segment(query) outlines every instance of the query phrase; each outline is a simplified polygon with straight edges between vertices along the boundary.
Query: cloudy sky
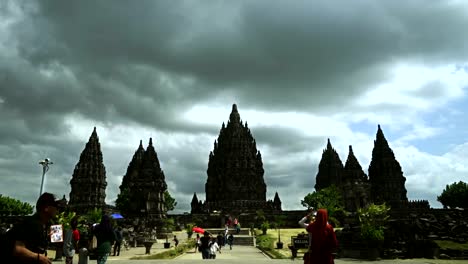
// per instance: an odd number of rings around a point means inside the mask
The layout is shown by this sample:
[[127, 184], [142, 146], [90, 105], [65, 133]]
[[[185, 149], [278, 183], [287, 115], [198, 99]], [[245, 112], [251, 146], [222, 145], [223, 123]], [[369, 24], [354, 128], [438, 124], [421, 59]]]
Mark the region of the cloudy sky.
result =
[[237, 104], [242, 120], [247, 121], [263, 158], [269, 200], [277, 190], [283, 201], [283, 209], [301, 209], [300, 199], [313, 190], [319, 161], [328, 137], [344, 163], [350, 146], [367, 174], [376, 131], [379, 123], [403, 170], [410, 200], [428, 199], [432, 207], [441, 207], [436, 198], [448, 183], [468, 180], [468, 125], [463, 117], [468, 110], [468, 1], [390, 1], [356, 0], [351, 4], [328, 1], [208, 1], [0, 1], [0, 194], [34, 203], [39, 193], [42, 171], [38, 161], [48, 157], [54, 162], [46, 178], [45, 190], [68, 198], [73, 169], [93, 129], [97, 127], [107, 172], [107, 203], [114, 203], [123, 176], [141, 138], [145, 147], [152, 136], [170, 192], [179, 202], [175, 212], [190, 211], [189, 203], [194, 192], [203, 200], [208, 157], [223, 122], [227, 122], [233, 103]]

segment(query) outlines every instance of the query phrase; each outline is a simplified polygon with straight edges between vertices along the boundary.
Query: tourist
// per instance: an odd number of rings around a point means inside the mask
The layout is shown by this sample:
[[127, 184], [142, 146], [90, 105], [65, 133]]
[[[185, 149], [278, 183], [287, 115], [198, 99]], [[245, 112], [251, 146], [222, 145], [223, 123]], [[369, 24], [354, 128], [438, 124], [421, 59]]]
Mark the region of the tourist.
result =
[[224, 246], [224, 243], [225, 239], [222, 232], [219, 232], [217, 238], [217, 242], [220, 247]]
[[231, 251], [232, 249], [234, 237], [232, 233], [231, 233], [228, 235], [227, 242], [229, 244], [230, 248]]
[[78, 217], [76, 216], [71, 220], [70, 225], [70, 229], [67, 230], [64, 236], [63, 247], [63, 254], [65, 257], [65, 263], [67, 264], [71, 264], [73, 263], [73, 259], [75, 252], [78, 252], [78, 245], [80, 238], [80, 233], [78, 229], [77, 230], [78, 222]]
[[224, 234], [224, 239], [223, 244], [224, 246], [227, 242], [227, 238], [229, 231], [228, 224], [225, 225]]
[[2, 255], [2, 263], [33, 263], [50, 264], [51, 260], [47, 256], [47, 249], [50, 238], [49, 234], [50, 222], [57, 215], [59, 207], [54, 195], [46, 192], [39, 197], [36, 204], [36, 213], [28, 217], [23, 221], [12, 228], [7, 234], [8, 244], [7, 255]]
[[[300, 226], [307, 229], [308, 225], [314, 222], [314, 217], [316, 214], [312, 207], [311, 209], [307, 215], [305, 216], [298, 222]], [[312, 236], [313, 235], [309, 232], [308, 231], [309, 241], [309, 247], [310, 247]]]
[[113, 255], [114, 256], [119, 256], [120, 254], [121, 246], [123, 239], [123, 235], [122, 226], [121, 228], [120, 226], [116, 228], [114, 232], [115, 232], [115, 238], [116, 238], [114, 246]]
[[97, 260], [97, 264], [105, 264], [109, 255], [111, 251], [111, 247], [116, 239], [115, 238], [115, 234], [110, 222], [110, 219], [108, 215], [103, 215], [100, 223], [96, 226], [94, 230], [94, 234], [97, 239], [97, 246], [96, 250]]
[[175, 236], [177, 235], [174, 235], [173, 242], [175, 243], [175, 247], [177, 247], [179, 243], [179, 241], [177, 237]]
[[195, 246], [195, 251], [193, 252], [197, 252], [198, 249], [199, 251], [200, 243], [201, 243], [200, 239], [200, 235], [197, 233], [196, 237]]
[[212, 259], [216, 259], [216, 252], [217, 250], [220, 254], [221, 253], [221, 249], [216, 241], [216, 238], [212, 238], [212, 239], [209, 246], [210, 255], [209, 258]]
[[210, 234], [208, 231], [204, 231], [204, 236], [200, 238], [200, 244], [199, 248], [201, 252], [202, 256], [202, 259], [209, 259], [210, 255], [210, 249], [209, 245], [211, 238], [210, 239]]
[[312, 240], [309, 249], [309, 258], [305, 260], [305, 264], [333, 264], [334, 262], [332, 252], [338, 247], [338, 243], [336, 237], [333, 227], [328, 223], [328, 213], [326, 209], [319, 209], [316, 214], [315, 221], [307, 226], [306, 230], [312, 234]]

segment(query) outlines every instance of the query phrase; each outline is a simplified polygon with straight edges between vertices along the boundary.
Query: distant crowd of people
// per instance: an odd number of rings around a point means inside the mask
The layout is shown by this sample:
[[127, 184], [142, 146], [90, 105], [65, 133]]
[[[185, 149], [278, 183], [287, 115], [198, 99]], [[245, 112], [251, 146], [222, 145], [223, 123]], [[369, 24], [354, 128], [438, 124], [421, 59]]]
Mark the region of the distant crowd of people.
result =
[[[36, 202], [36, 212], [31, 216], [26, 218], [21, 222], [8, 229], [6, 233], [1, 235], [0, 255], [3, 263], [31, 263], [50, 264], [51, 260], [47, 256], [47, 251], [52, 234], [50, 223], [58, 214], [60, 205], [52, 193], [43, 193]], [[93, 249], [97, 259], [97, 264], [105, 264], [112, 248], [114, 257], [119, 255], [123, 239], [122, 227], [113, 228], [108, 215], [103, 215], [99, 224], [89, 225], [88, 248], [80, 247], [81, 235], [78, 229], [78, 218], [74, 217], [70, 222], [70, 229], [63, 231], [63, 253], [66, 264], [73, 264], [73, 255], [79, 252], [79, 264], [87, 263], [88, 259], [87, 254], [87, 249]], [[337, 249], [338, 244], [333, 227], [328, 222], [328, 213], [326, 209], [320, 209], [316, 211], [311, 211], [299, 221], [299, 225], [306, 229], [309, 235], [309, 246], [304, 258], [304, 264], [334, 264], [333, 252]], [[202, 237], [197, 233], [195, 250], [200, 252], [203, 259], [216, 259], [216, 254], [221, 253], [221, 249], [227, 245], [232, 250], [234, 239], [233, 232], [229, 232], [229, 226], [233, 226], [238, 234], [240, 230], [240, 224], [238, 220], [229, 218], [226, 222], [224, 232], [219, 232], [216, 237], [205, 230]], [[173, 240], [177, 248], [179, 243], [178, 239], [175, 235]]]

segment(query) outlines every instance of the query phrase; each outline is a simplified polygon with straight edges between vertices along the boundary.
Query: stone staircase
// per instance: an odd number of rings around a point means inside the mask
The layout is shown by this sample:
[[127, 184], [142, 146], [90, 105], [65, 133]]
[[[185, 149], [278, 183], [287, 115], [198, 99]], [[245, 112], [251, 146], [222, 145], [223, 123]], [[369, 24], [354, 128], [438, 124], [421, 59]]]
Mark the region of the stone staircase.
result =
[[[238, 234], [237, 234], [235, 229], [231, 228], [230, 228], [228, 233], [232, 233], [234, 237], [234, 241], [233, 245], [236, 246], [236, 245], [251, 246], [255, 246], [255, 239], [254, 237], [250, 235], [250, 233], [248, 229], [241, 229], [240, 233]], [[208, 229], [204, 229], [209, 232], [214, 236], [216, 236], [220, 233], [224, 234], [224, 228], [210, 228]]]

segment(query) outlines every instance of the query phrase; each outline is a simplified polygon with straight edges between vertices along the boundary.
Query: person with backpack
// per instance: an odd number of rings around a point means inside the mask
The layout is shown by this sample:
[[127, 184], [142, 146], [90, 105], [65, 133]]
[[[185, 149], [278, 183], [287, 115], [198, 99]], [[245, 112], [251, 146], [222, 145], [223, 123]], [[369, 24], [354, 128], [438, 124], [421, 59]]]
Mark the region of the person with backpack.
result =
[[119, 256], [120, 254], [121, 246], [123, 239], [123, 235], [122, 226], [121, 228], [120, 226], [116, 228], [114, 232], [115, 232], [115, 238], [116, 238], [114, 246], [113, 255], [114, 256]]
[[204, 231], [204, 236], [200, 238], [200, 244], [199, 248], [201, 252], [202, 256], [202, 259], [209, 259], [210, 257], [210, 243], [211, 237], [210, 239], [210, 234], [208, 231]]

